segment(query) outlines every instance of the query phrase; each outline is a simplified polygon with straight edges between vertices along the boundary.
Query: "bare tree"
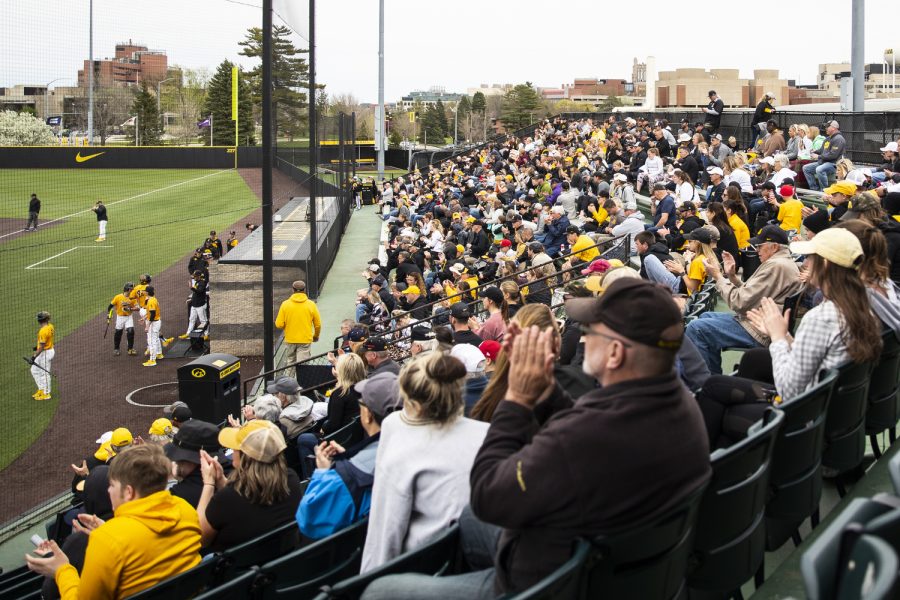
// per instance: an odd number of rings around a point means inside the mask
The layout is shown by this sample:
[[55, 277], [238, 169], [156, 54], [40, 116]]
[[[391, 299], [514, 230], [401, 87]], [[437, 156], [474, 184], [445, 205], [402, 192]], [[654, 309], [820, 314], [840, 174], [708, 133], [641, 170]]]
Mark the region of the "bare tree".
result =
[[200, 114], [206, 94], [206, 89], [210, 76], [208, 69], [203, 68], [199, 69], [182, 69], [182, 76], [178, 84], [171, 90], [173, 111], [176, 115], [177, 122], [172, 129], [174, 135], [185, 145], [196, 142], [199, 134], [198, 123], [206, 116]]

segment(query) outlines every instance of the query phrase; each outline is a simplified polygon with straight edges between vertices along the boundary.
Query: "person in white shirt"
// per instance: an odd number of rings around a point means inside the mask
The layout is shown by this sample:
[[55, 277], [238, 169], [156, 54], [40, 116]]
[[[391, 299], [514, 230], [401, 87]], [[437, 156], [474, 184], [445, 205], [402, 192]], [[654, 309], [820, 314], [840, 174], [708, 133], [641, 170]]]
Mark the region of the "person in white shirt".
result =
[[753, 188], [751, 178], [748, 172], [743, 169], [740, 159], [737, 156], [733, 155], [726, 158], [723, 162], [723, 171], [725, 174], [724, 180], [726, 187], [733, 181], [739, 183], [742, 193], [753, 193]]
[[679, 169], [675, 169], [672, 175], [673, 180], [676, 186], [675, 193], [675, 198], [676, 206], [681, 207], [684, 203], [694, 202], [699, 199], [697, 190], [689, 175]]
[[788, 169], [790, 162], [787, 155], [783, 153], [776, 153], [774, 157], [773, 173], [770, 180], [775, 184], [776, 188], [780, 188], [785, 179], [789, 178], [793, 179], [797, 177], [797, 173], [789, 168]]
[[643, 216], [638, 209], [636, 203], [631, 202], [624, 205], [623, 210], [625, 217], [622, 223], [608, 230], [609, 233], [616, 236], [631, 234], [630, 243], [630, 254], [634, 255], [636, 252], [634, 236], [645, 229]]
[[652, 189], [653, 185], [665, 179], [665, 169], [663, 161], [660, 157], [658, 148], [650, 148], [647, 152], [647, 158], [645, 163], [639, 170], [636, 185], [637, 190], [641, 190], [644, 181], [648, 181], [648, 188]]
[[400, 394], [404, 409], [388, 416], [383, 422], [377, 455], [368, 530], [362, 558], [361, 572], [367, 572], [425, 543], [458, 519], [470, 496], [469, 474], [476, 455], [484, 439], [489, 424], [463, 417], [462, 383], [467, 373], [462, 361], [443, 353], [417, 354], [405, 364], [399, 375]]

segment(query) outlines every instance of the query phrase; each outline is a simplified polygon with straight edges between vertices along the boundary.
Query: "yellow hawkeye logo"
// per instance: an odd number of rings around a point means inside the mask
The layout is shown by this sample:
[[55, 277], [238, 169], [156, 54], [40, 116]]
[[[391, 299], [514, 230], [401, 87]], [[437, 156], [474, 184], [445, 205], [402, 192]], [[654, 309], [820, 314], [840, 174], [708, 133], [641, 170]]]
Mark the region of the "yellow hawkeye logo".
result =
[[106, 152], [101, 152], [85, 156], [82, 156], [78, 151], [75, 158], [76, 162], [80, 163], [84, 162], [101, 155]]
[[196, 378], [200, 378], [205, 377], [206, 373], [205, 369], [200, 368], [196, 368], [191, 371], [192, 376]]

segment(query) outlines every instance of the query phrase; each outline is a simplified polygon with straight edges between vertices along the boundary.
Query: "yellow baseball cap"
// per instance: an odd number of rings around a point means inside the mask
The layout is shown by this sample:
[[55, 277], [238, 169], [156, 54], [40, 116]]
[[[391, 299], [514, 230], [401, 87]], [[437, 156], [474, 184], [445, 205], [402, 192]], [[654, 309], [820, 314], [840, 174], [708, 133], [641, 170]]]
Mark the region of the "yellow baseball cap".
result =
[[121, 427], [113, 430], [109, 443], [115, 447], [125, 447], [131, 445], [133, 442], [133, 436], [127, 428]]
[[830, 228], [818, 233], [812, 240], [793, 242], [789, 245], [792, 253], [806, 255], [815, 254], [833, 263], [846, 268], [853, 268], [857, 266], [859, 261], [863, 256], [863, 251], [859, 239], [847, 229]]
[[461, 213], [457, 212], [455, 212], [452, 214], [452, 218], [455, 219], [461, 218]]
[[831, 195], [838, 193], [847, 196], [855, 195], [857, 188], [856, 184], [845, 180], [843, 181], [838, 181], [832, 185], [824, 189], [824, 194]]
[[173, 433], [173, 424], [168, 418], [159, 418], [154, 421], [151, 426], [148, 433], [151, 435], [164, 436], [171, 436]]
[[262, 419], [255, 419], [248, 422], [239, 428], [230, 427], [222, 429], [219, 433], [218, 438], [219, 442], [223, 447], [238, 450], [242, 453], [259, 462], [270, 463], [277, 459], [278, 455], [285, 450], [286, 444], [281, 430], [270, 421]]
[[472, 216], [469, 216], [466, 220], [467, 223], [474, 223], [476, 220], [476, 218]]
[[411, 285], [404, 289], [402, 293], [405, 294], [421, 294], [421, 290], [415, 285]]
[[465, 252], [465, 249], [461, 244], [457, 244], [456, 247], [457, 253], [461, 255], [462, 254]]

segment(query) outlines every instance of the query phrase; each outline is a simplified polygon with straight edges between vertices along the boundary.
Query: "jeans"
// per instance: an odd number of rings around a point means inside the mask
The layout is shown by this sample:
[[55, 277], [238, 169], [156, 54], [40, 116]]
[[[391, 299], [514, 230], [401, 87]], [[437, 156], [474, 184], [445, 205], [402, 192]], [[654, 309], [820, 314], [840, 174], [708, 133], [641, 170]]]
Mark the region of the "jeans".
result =
[[662, 284], [669, 288], [674, 293], [678, 293], [681, 285], [681, 278], [668, 270], [656, 256], [649, 254], [644, 258], [644, 267], [648, 280]]
[[367, 312], [367, 307], [365, 303], [360, 303], [356, 305], [355, 314], [355, 320], [358, 324], [360, 322]]
[[809, 163], [803, 166], [802, 170], [806, 179], [810, 190], [817, 191], [823, 191], [829, 184], [829, 176], [836, 172], [836, 167], [835, 163], [825, 162], [823, 163]]
[[38, 218], [39, 212], [29, 212], [29, 215], [27, 223], [24, 230], [33, 229], [37, 229], [38, 223]]
[[319, 443], [319, 439], [315, 434], [307, 432], [300, 434], [297, 438], [297, 448], [300, 461], [302, 479], [310, 479], [315, 469], [315, 462], [307, 458], [310, 455], [314, 456], [316, 447]]
[[688, 324], [684, 334], [693, 342], [708, 365], [711, 373], [716, 374], [722, 374], [721, 354], [724, 349], [729, 347], [746, 348], [755, 348], [761, 346], [739, 323], [735, 315], [717, 312], [707, 312], [702, 314], [695, 320]]
[[472, 513], [468, 506], [459, 517], [461, 549], [467, 562], [474, 570], [465, 574], [435, 577], [431, 574], [401, 574], [385, 576], [374, 581], [368, 586], [362, 596], [362, 600], [411, 600], [426, 599], [449, 600], [490, 600], [498, 597], [494, 590], [495, 571], [493, 563], [501, 528], [479, 521]]
[[[750, 201], [748, 207], [750, 227], [755, 229], [756, 219], [759, 213], [766, 207], [767, 203], [765, 199], [759, 198]], [[757, 231], [750, 231], [751, 235], [755, 235]]]

